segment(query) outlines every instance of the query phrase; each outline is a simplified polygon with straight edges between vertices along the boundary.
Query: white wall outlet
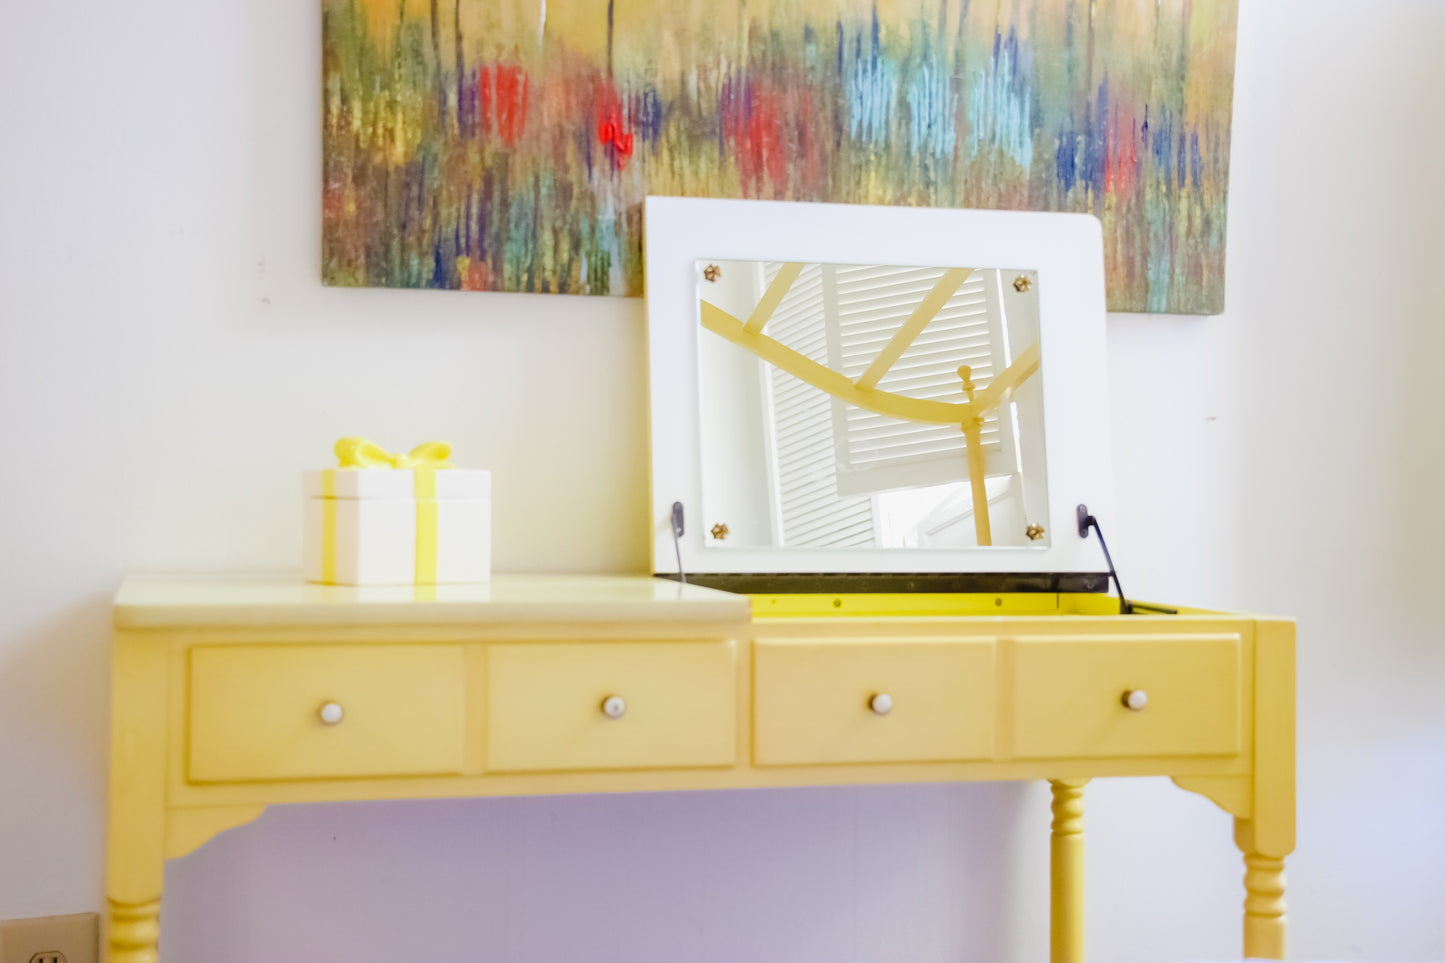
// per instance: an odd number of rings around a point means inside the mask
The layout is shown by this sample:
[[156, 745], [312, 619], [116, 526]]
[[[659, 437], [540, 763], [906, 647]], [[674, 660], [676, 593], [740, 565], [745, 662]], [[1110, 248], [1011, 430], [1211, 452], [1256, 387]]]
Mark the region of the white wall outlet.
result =
[[71, 915], [12, 920], [0, 922], [0, 963], [98, 963], [98, 918], [96, 914], [75, 914]]

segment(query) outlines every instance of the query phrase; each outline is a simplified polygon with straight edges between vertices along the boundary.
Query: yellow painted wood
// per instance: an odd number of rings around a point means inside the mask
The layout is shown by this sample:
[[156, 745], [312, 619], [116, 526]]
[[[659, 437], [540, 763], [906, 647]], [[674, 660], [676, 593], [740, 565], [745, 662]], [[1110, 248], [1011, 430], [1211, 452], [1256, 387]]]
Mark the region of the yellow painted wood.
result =
[[887, 344], [856, 383], [859, 388], [872, 390], [934, 318], [944, 305], [972, 273], [972, 269], [962, 268], [953, 268], [944, 271], [931, 290], [914, 309]]
[[135, 903], [125, 902], [110, 898], [108, 902], [107, 935], [105, 946], [105, 959], [111, 963], [158, 963], [160, 899]]
[[[1015, 727], [1013, 699], [1016, 665], [1014, 640], [1008, 636], [995, 640], [996, 691], [995, 732], [995, 754], [998, 759], [1013, 759], [1015, 755], [1014, 747]], [[1072, 775], [1071, 773], [1051, 771], [1050, 776], [1061, 777]]]
[[[526, 625], [586, 624], [694, 624], [710, 626], [725, 620], [747, 621], [749, 610], [747, 597], [645, 576], [498, 575], [483, 583], [436, 586], [435, 596], [418, 599], [413, 586], [327, 586], [306, 583], [291, 575], [132, 576], [125, 581], [115, 599], [115, 624], [120, 630], [209, 627], [230, 630], [255, 628], [275, 629], [301, 626], [362, 627], [492, 625], [507, 622]], [[258, 640], [255, 635], [242, 635], [246, 642]]]
[[[1054, 637], [1015, 637], [1014, 698], [1014, 753], [1026, 758], [1174, 755], [1231, 755], [1240, 752], [1240, 638], [1234, 634], [1186, 636], [1163, 635], [1126, 638]], [[1142, 688], [1148, 695], [1148, 706], [1141, 711], [1131, 711], [1121, 702], [1125, 691]]]
[[991, 546], [991, 528], [986, 487], [986, 467], [981, 434], [982, 418], [972, 418], [964, 421], [962, 428], [966, 444], [966, 456], [971, 493], [976, 541], [979, 546]]
[[167, 813], [165, 832], [165, 859], [172, 859], [187, 855], [221, 832], [249, 823], [259, 817], [266, 807], [261, 805], [243, 805], [177, 809]]
[[[455, 645], [377, 646], [254, 646], [245, 648], [201, 646], [191, 650], [189, 776], [195, 782], [454, 773], [461, 772], [463, 720], [463, 651]], [[329, 701], [341, 705], [345, 715], [338, 725], [325, 725], [318, 712]]]
[[841, 400], [866, 410], [906, 420], [939, 424], [959, 424], [970, 415], [970, 407], [963, 403], [949, 403], [909, 398], [887, 392], [861, 389], [848, 378], [764, 335], [747, 332], [742, 321], [708, 302], [701, 302], [701, 320], [703, 327], [721, 336], [785, 371]]
[[1256, 763], [1253, 808], [1250, 831], [1250, 849], [1281, 859], [1293, 852], [1295, 845], [1295, 627], [1293, 621], [1280, 619], [1261, 619], [1255, 625], [1254, 707], [1255, 717], [1253, 736]]
[[[1044, 625], [1062, 629], [1067, 626], [1126, 631], [1159, 632], [1161, 626], [1178, 626], [1191, 617], [1204, 616], [1238, 625], [1253, 625], [1241, 616], [1175, 606], [1178, 615], [1154, 615], [1142, 613], [1119, 619], [1118, 598], [1103, 595], [1068, 593], [831, 593], [827, 594], [758, 594], [751, 596], [755, 619], [838, 618], [851, 622], [860, 618], [946, 617], [956, 619], [967, 616], [1051, 616]], [[1068, 621], [1058, 617], [1081, 617]], [[965, 621], [956, 624], [966, 626], [972, 623]], [[1099, 617], [1112, 618], [1108, 623]]]
[[1244, 855], [1246, 864], [1243, 939], [1245, 957], [1285, 960], [1286, 953], [1286, 921], [1284, 859], [1295, 847], [1295, 629], [1292, 621], [1279, 619], [1262, 619], [1255, 622], [1254, 709], [1253, 739], [1255, 760], [1251, 818], [1235, 820], [1235, 843]]
[[486, 722], [484, 714], [479, 708], [474, 694], [485, 690], [487, 646], [480, 644], [471, 644], [464, 647], [466, 682], [469, 709], [465, 714], [464, 752], [463, 773], [470, 776], [480, 775], [485, 769], [484, 755], [485, 751]]
[[[495, 645], [488, 648], [486, 695], [487, 741], [486, 768], [497, 771], [596, 770], [638, 768], [732, 766], [737, 756], [735, 712], [738, 678], [735, 642], [708, 643], [587, 643], [571, 645]], [[616, 695], [627, 705], [623, 717], [610, 719], [602, 710], [603, 701]]]
[[760, 333], [800, 274], [803, 264], [795, 262], [788, 262], [781, 267], [751, 313], [745, 326], [747, 332], [754, 334]]
[[861, 386], [841, 374], [762, 334], [749, 331], [744, 322], [713, 304], [704, 301], [699, 304], [702, 326], [805, 382], [847, 403], [866, 410], [893, 417], [922, 423], [963, 425], [970, 419], [983, 417], [994, 408], [1023, 380], [1038, 370], [1039, 355], [1037, 346], [1031, 346], [1001, 375], [979, 392], [976, 403], [951, 403], [913, 398]]
[[882, 763], [846, 763], [809, 766], [760, 766], [751, 764], [750, 754], [742, 749], [733, 765], [716, 767], [546, 771], [488, 771], [476, 776], [375, 777], [303, 781], [188, 784], [174, 795], [174, 809], [196, 806], [356, 801], [388, 799], [429, 799], [703, 790], [728, 790], [841, 785], [910, 784], [1040, 780], [1050, 778], [1166, 777], [1184, 767], [1204, 774], [1248, 767], [1239, 758], [1201, 757], [1074, 758], [1065, 760], [1021, 760], [1015, 759]]
[[1247, 851], [1245, 857], [1246, 870], [1244, 880], [1246, 895], [1244, 904], [1243, 951], [1247, 959], [1286, 960], [1286, 924], [1284, 860]]
[[1242, 818], [1248, 818], [1252, 810], [1252, 779], [1246, 776], [1196, 775], [1192, 776], [1175, 776], [1171, 779], [1179, 788], [1204, 796], [1229, 814]]
[[155, 963], [164, 868], [167, 671], [165, 639], [123, 633], [116, 638], [112, 659], [111, 751], [108, 824], [106, 890], [108, 908], [103, 944], [114, 963]]
[[828, 618], [852, 621], [861, 618], [916, 618], [923, 617], [946, 618], [1036, 615], [1053, 616], [1066, 614], [1069, 596], [1050, 593], [1002, 593], [998, 594], [964, 593], [841, 593], [837, 594], [759, 594], [751, 597], [755, 619], [809, 619]]
[[1084, 911], [1085, 873], [1083, 828], [1084, 788], [1088, 780], [1050, 780], [1052, 798], [1051, 863], [1050, 963], [1083, 963], [1085, 958], [1084, 939], [1085, 926]]
[[[907, 638], [830, 640], [764, 639], [756, 641], [754, 659], [754, 762], [762, 766], [987, 759], [993, 752], [994, 676], [992, 640], [958, 641]], [[870, 709], [871, 698], [886, 693], [892, 706], [885, 716]]]
[[1039, 345], [1035, 342], [1018, 355], [1010, 365], [970, 399], [976, 413], [981, 414], [988, 412], [1006, 400], [1016, 388], [1039, 370], [1041, 359], [1041, 350]]
[[[292, 579], [211, 578], [130, 580], [117, 598], [106, 951], [111, 961], [156, 961], [163, 862], [274, 804], [322, 801], [1047, 778], [1055, 782], [1054, 959], [1082, 959], [1082, 784], [1106, 776], [1168, 776], [1236, 814], [1235, 839], [1246, 860], [1245, 942], [1250, 954], [1277, 958], [1284, 953], [1283, 858], [1294, 845], [1294, 627], [1288, 621], [1185, 609], [1177, 616], [1119, 616], [1114, 599], [1076, 595], [736, 596], [644, 577], [501, 577], [491, 586], [441, 587], [433, 599], [302, 585]], [[349, 704], [342, 726], [318, 734], [314, 712], [328, 697]], [[867, 715], [867, 698], [881, 673], [895, 702], [888, 716]], [[332, 741], [360, 717], [393, 719], [384, 732]], [[1149, 689], [1150, 706], [1134, 715], [1116, 701], [1130, 685]], [[620, 721], [602, 717], [600, 702], [615, 687], [629, 702]], [[394, 654], [409, 668], [376, 670]], [[338, 680], [353, 687], [345, 697], [331, 690]]]

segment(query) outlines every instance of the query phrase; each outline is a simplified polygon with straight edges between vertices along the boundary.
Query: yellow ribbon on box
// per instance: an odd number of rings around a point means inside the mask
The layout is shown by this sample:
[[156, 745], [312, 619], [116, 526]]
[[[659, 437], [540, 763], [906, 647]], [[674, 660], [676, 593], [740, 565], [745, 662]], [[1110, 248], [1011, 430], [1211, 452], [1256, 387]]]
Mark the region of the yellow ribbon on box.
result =
[[416, 501], [416, 541], [414, 583], [421, 585], [436, 584], [438, 509], [436, 498], [436, 471], [451, 468], [451, 446], [442, 442], [427, 442], [417, 446], [407, 453], [392, 453], [366, 438], [353, 436], [339, 439], [334, 448], [340, 468], [324, 470], [322, 476], [323, 514], [322, 583], [334, 584], [336, 580], [336, 520], [335, 478], [337, 470], [376, 469], [410, 470], [414, 472], [414, 494]]

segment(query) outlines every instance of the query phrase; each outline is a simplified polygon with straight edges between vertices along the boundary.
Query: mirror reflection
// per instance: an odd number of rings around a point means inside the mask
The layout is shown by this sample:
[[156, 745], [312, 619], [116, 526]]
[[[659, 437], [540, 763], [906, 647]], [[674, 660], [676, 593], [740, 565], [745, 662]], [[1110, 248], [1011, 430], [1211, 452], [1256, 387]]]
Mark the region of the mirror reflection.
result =
[[1051, 537], [1045, 472], [1037, 272], [1024, 268], [903, 266], [707, 260], [697, 262], [703, 518], [708, 547], [957, 549], [979, 546], [1048, 546]]

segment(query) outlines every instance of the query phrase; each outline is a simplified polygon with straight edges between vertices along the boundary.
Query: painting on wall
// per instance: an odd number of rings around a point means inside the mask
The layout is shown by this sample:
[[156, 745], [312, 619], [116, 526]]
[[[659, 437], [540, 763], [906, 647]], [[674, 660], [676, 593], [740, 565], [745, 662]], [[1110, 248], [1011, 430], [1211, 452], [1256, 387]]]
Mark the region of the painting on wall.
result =
[[1237, 0], [385, 0], [324, 0], [323, 276], [326, 284], [638, 296], [642, 291], [641, 203], [647, 194], [1089, 212], [1104, 224], [1110, 308], [1122, 311], [1217, 313], [1222, 309]]

